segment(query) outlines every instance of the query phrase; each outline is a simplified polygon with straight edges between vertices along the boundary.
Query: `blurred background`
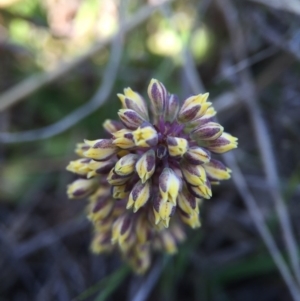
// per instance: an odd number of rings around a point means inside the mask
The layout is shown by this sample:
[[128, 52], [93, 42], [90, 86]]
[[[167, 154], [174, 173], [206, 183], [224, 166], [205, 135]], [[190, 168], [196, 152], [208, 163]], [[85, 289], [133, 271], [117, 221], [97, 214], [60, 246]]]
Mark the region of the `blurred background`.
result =
[[[178, 0], [171, 1], [151, 0], [0, 0], [0, 270], [0, 300], [18, 301], [37, 300], [132, 300], [136, 301], [149, 300], [253, 301], [300, 300], [299, 246], [300, 218], [300, 145], [300, 2], [296, 0]], [[239, 148], [230, 156], [220, 158], [233, 169], [233, 179], [215, 188], [213, 198], [203, 202], [201, 213], [202, 227], [194, 231], [189, 230], [187, 239], [173, 258], [158, 253], [149, 272], [143, 276], [135, 276], [121, 261], [118, 254], [96, 256], [90, 253], [91, 226], [84, 216], [85, 201], [67, 200], [66, 186], [74, 177], [64, 170], [69, 161], [75, 159], [74, 146], [85, 138], [92, 140], [102, 137], [102, 122], [107, 118], [116, 118], [120, 103], [115, 95], [128, 86], [146, 96], [147, 85], [152, 77], [162, 81], [170, 92], [177, 93], [182, 100], [189, 95], [208, 91], [218, 113], [218, 119], [228, 132], [239, 138]]]

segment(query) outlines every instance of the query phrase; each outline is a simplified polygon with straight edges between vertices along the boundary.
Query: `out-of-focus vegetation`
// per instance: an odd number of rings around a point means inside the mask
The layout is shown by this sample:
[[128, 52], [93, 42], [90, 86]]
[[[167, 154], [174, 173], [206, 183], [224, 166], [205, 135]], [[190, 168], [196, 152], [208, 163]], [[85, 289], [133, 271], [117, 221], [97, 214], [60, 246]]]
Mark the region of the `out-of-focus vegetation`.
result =
[[[118, 73], [110, 95], [102, 106], [67, 130], [47, 139], [15, 143], [0, 143], [0, 300], [225, 300], [261, 301], [274, 300], [293, 300], [290, 293], [264, 243], [233, 181], [215, 187], [213, 199], [202, 203], [202, 227], [195, 231], [189, 231], [187, 240], [181, 247], [177, 255], [171, 258], [158, 255], [151, 271], [141, 278], [134, 276], [115, 254], [96, 256], [89, 253], [90, 227], [83, 216], [85, 201], [71, 201], [66, 198], [65, 187], [73, 178], [64, 168], [75, 157], [73, 150], [76, 143], [85, 139], [97, 139], [103, 135], [102, 122], [107, 118], [116, 118], [120, 103], [115, 94], [129, 86], [145, 95], [150, 78], [156, 78], [163, 82], [169, 91], [176, 93], [182, 98], [194, 93], [194, 70], [219, 111], [218, 116], [226, 130], [239, 138], [239, 147], [235, 154], [249, 188], [287, 264], [299, 269], [290, 263], [290, 257], [265, 174], [264, 162], [251, 123], [252, 114], [241, 100], [245, 92], [240, 73], [246, 70], [251, 74], [258, 99], [254, 99], [257, 103], [269, 134], [280, 180], [280, 187], [288, 213], [288, 221], [292, 225], [293, 239], [298, 253], [300, 228], [299, 185], [299, 141], [300, 92], [299, 83], [300, 67], [299, 62], [300, 24], [295, 2], [290, 0], [286, 6], [274, 7], [273, 1], [223, 0], [174, 0], [169, 4], [161, 5], [143, 22], [124, 34], [124, 47]], [[79, 58], [101, 41], [111, 40], [118, 30], [118, 6], [121, 0], [0, 0], [0, 104], [8, 97], [4, 92], [31, 78], [36, 83], [43, 74], [50, 74]], [[107, 43], [100, 51], [86, 58], [84, 62], [66, 72], [58, 79], [41, 87], [0, 112], [0, 132], [13, 133], [42, 128], [58, 121], [90, 100], [104, 80], [106, 66], [111, 54], [111, 43]], [[124, 3], [123, 20], [132, 21], [137, 11], [146, 4], [149, 9], [160, 1], [128, 0]], [[247, 58], [239, 61], [235, 52], [240, 41], [235, 38], [234, 28], [242, 29]], [[237, 19], [226, 8], [227, 2], [235, 9]]]

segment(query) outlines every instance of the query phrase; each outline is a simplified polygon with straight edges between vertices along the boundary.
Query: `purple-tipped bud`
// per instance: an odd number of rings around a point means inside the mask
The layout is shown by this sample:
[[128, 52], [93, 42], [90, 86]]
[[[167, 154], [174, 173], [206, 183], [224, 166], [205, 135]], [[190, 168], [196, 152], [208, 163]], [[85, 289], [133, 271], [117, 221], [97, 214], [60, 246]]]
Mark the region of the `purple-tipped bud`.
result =
[[205, 115], [202, 116], [202, 117], [192, 120], [188, 126], [193, 128], [197, 128], [209, 122], [213, 121], [214, 117], [216, 114], [216, 112], [214, 108], [212, 107], [210, 107], [206, 110]]
[[153, 174], [155, 170], [155, 165], [156, 161], [155, 152], [153, 149], [150, 149], [140, 157], [140, 158], [137, 162], [135, 167], [136, 171], [142, 182], [143, 183], [145, 183]]
[[194, 165], [199, 165], [204, 163], [209, 162], [210, 158], [211, 158], [210, 153], [206, 150], [202, 148], [197, 146], [193, 146], [192, 148], [191, 146], [188, 150], [184, 155], [184, 159], [190, 163]]
[[207, 141], [206, 142], [206, 147], [211, 151], [215, 153], [224, 153], [237, 147], [238, 142], [237, 141], [238, 139], [227, 133], [223, 132], [221, 136], [215, 140]]
[[222, 135], [224, 129], [220, 124], [213, 122], [209, 122], [198, 128], [197, 128], [191, 132], [191, 136], [193, 139], [200, 140], [214, 140], [221, 136], [221, 133]]
[[83, 158], [84, 159], [80, 159], [73, 161], [71, 161], [66, 168], [69, 171], [77, 174], [83, 176], [87, 176], [87, 175], [90, 171], [89, 164], [92, 160], [93, 159], [89, 159]]
[[190, 184], [194, 186], [202, 185], [205, 183], [206, 179], [206, 173], [204, 168], [200, 165], [193, 165], [188, 163], [184, 160], [183, 159], [180, 163], [181, 170], [183, 174], [184, 179]]
[[128, 129], [123, 129], [113, 133], [113, 144], [123, 149], [129, 149], [135, 146], [132, 131]]
[[141, 147], [149, 147], [157, 145], [158, 140], [158, 136], [157, 132], [153, 126], [149, 123], [148, 122], [144, 122], [140, 127], [133, 132], [133, 137], [135, 145]]
[[122, 245], [129, 236], [131, 231], [132, 225], [132, 219], [127, 215], [122, 215], [114, 222], [112, 230], [112, 236], [111, 240], [113, 244], [117, 242], [118, 242], [120, 246]]
[[67, 194], [69, 198], [82, 198], [87, 196], [91, 194], [94, 190], [97, 183], [98, 182], [94, 179], [79, 179], [77, 180], [76, 180], [68, 186], [67, 190]]
[[88, 178], [101, 174], [105, 174], [110, 171], [115, 164], [115, 162], [114, 160], [102, 161], [96, 161], [92, 160], [88, 165], [88, 166], [90, 170], [87, 176]]
[[181, 180], [175, 173], [171, 168], [164, 168], [162, 172], [159, 177], [159, 187], [160, 193], [162, 200], [166, 202], [167, 201], [171, 202], [174, 205], [176, 205], [176, 201], [178, 194], [181, 189], [182, 184]]
[[130, 183], [125, 183], [127, 184], [116, 186], [112, 186], [111, 189], [111, 194], [114, 199], [123, 199], [129, 195], [132, 185], [128, 184]]
[[181, 210], [178, 210], [179, 216], [182, 221], [186, 224], [189, 225], [192, 229], [197, 228], [201, 226], [201, 224], [199, 218], [199, 214], [196, 212], [191, 213], [193, 214], [188, 214], [185, 212]]
[[111, 244], [110, 233], [100, 233], [96, 232], [92, 240], [91, 245], [90, 247], [92, 252], [95, 254], [99, 254], [104, 252], [108, 252], [112, 250], [113, 249], [113, 245]]
[[112, 213], [114, 206], [114, 204], [115, 202], [109, 198], [105, 197], [99, 197], [97, 200], [90, 205], [90, 212], [88, 216], [89, 219], [94, 223], [100, 220], [102, 220], [106, 218]]
[[138, 128], [142, 123], [146, 121], [143, 117], [141, 117], [138, 113], [133, 110], [129, 109], [120, 109], [118, 113], [120, 119], [125, 126], [129, 129], [134, 130]]
[[154, 210], [153, 210], [155, 218], [155, 222], [156, 226], [161, 221], [163, 221], [165, 227], [168, 227], [169, 225], [170, 217], [175, 213], [176, 207], [175, 205], [170, 202], [166, 201], [162, 201], [164, 200], [159, 196], [156, 196], [153, 201], [153, 206]]
[[147, 120], [149, 120], [148, 113], [148, 111], [146, 103], [142, 96], [136, 92], [134, 92], [131, 88], [127, 88], [123, 90], [125, 95], [121, 94], [117, 94], [122, 103], [123, 108], [126, 109], [131, 109], [135, 111], [140, 115]]
[[188, 142], [186, 139], [182, 138], [168, 136], [167, 139], [168, 150], [171, 157], [180, 157], [184, 155], [188, 149]]
[[76, 154], [81, 157], [84, 157], [84, 152], [88, 150], [91, 147], [85, 143], [77, 143], [75, 151]]
[[120, 158], [118, 162], [116, 164], [114, 170], [115, 173], [121, 176], [126, 176], [130, 175], [134, 172], [135, 164], [138, 158], [138, 155], [130, 153]]
[[107, 180], [109, 184], [119, 186], [117, 185], [122, 185], [126, 183], [131, 177], [131, 175], [127, 176], [121, 176], [115, 173], [114, 168], [108, 173]]
[[211, 186], [209, 180], [205, 180], [207, 181], [202, 185], [196, 186], [189, 185], [187, 184], [188, 189], [195, 197], [200, 198], [210, 199], [212, 195]]
[[196, 199], [196, 197], [189, 192], [185, 186], [183, 190], [183, 191], [179, 193], [178, 198], [178, 204], [179, 208], [188, 214], [192, 214], [195, 210], [197, 211], [198, 209]]
[[211, 102], [206, 102], [207, 99], [209, 94], [205, 93], [206, 94], [201, 94], [189, 97], [184, 101], [180, 110], [178, 114], [178, 120], [184, 123], [184, 122], [188, 122], [193, 120], [199, 118], [204, 115], [207, 109], [211, 106]]
[[221, 162], [217, 160], [211, 159], [210, 162], [207, 163], [203, 165], [206, 171], [206, 173], [209, 178], [209, 179], [217, 181], [229, 179], [230, 177], [231, 170], [228, 168]]
[[180, 105], [179, 103], [179, 99], [177, 95], [171, 94], [173, 95], [169, 95], [169, 97], [167, 101], [165, 117], [166, 120], [172, 122], [177, 118], [177, 116], [179, 109]]
[[113, 143], [112, 139], [100, 139], [98, 140], [91, 141], [87, 140], [84, 140], [86, 144], [90, 146], [88, 150], [84, 152], [84, 156], [95, 160], [103, 161], [108, 159], [117, 153], [117, 148]]
[[165, 87], [162, 83], [155, 79], [152, 79], [148, 87], [148, 95], [151, 101], [152, 106], [153, 114], [158, 115], [162, 115], [164, 112], [166, 107], [166, 103], [168, 99], [168, 93]]
[[123, 129], [124, 127], [122, 123], [114, 120], [107, 119], [103, 124], [104, 129], [109, 133], [112, 134], [117, 131]]
[[133, 188], [129, 196], [126, 209], [131, 209], [129, 208], [133, 207], [133, 211], [136, 212], [143, 206], [146, 204], [150, 197], [151, 184], [150, 181], [145, 181], [147, 182], [143, 183], [140, 181], [138, 181]]

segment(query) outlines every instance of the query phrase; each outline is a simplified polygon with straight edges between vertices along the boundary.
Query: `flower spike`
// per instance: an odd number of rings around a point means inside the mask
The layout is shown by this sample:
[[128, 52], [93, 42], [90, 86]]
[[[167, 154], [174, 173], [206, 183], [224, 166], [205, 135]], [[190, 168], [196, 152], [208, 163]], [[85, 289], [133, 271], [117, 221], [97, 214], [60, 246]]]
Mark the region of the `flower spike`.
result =
[[75, 152], [80, 158], [69, 163], [66, 169], [79, 177], [67, 187], [68, 198], [74, 199], [88, 197], [87, 216], [93, 226], [94, 234], [91, 244], [91, 252], [100, 253], [118, 250], [137, 274], [144, 273], [151, 266], [152, 250], [156, 249], [172, 254], [176, 252], [179, 244], [185, 239], [184, 224], [194, 229], [201, 227], [199, 208], [202, 200], [212, 198], [212, 186], [230, 178], [231, 170], [213, 158], [213, 153], [224, 153], [237, 147], [237, 139], [224, 131], [223, 127], [214, 121], [216, 112], [208, 98], [208, 93], [189, 96], [182, 103], [177, 96], [168, 92], [165, 86], [158, 80], [152, 78], [147, 90], [150, 101], [150, 109], [142, 96], [130, 88], [124, 89], [124, 93], [118, 95], [122, 105], [118, 113], [120, 121], [106, 120], [103, 125], [109, 136], [107, 139], [87, 140], [77, 145]]

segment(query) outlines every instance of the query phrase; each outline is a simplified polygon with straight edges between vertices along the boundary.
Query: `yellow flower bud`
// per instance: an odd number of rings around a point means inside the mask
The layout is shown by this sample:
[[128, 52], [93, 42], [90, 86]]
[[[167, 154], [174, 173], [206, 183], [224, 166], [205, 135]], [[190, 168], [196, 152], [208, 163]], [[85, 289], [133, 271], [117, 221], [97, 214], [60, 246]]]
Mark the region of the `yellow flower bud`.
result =
[[224, 153], [235, 148], [237, 148], [238, 143], [237, 140], [239, 140], [235, 137], [227, 133], [223, 133], [220, 137], [215, 140], [207, 141], [206, 142], [206, 147], [211, 151], [215, 153]]
[[180, 157], [184, 155], [187, 152], [188, 148], [188, 142], [187, 140], [183, 138], [173, 137], [168, 136], [167, 139], [168, 150], [170, 155], [171, 156], [176, 157]]
[[226, 180], [230, 178], [230, 176], [231, 170], [224, 165], [224, 164], [217, 160], [211, 159], [210, 162], [207, 163], [203, 165], [207, 175], [209, 176], [210, 180], [215, 180], [217, 181], [222, 180]]
[[137, 160], [138, 156], [139, 155], [133, 154], [128, 154], [119, 159], [119, 160], [115, 165], [114, 172], [119, 175], [122, 176], [127, 176], [133, 173], [135, 168], [135, 164]]
[[180, 164], [183, 175], [186, 181], [190, 184], [196, 186], [202, 185], [205, 183], [206, 179], [206, 173], [204, 168], [200, 165], [193, 165], [188, 163], [183, 160]]
[[174, 205], [176, 205], [176, 201], [178, 194], [178, 193], [181, 189], [182, 184], [180, 179], [171, 168], [164, 168], [159, 178], [159, 186], [160, 194], [162, 198], [163, 201], [169, 201]]
[[113, 144], [111, 139], [101, 139], [92, 141], [86, 140], [84, 140], [86, 144], [90, 146], [88, 150], [84, 152], [84, 156], [95, 160], [106, 160], [116, 154], [117, 150], [116, 146]]
[[155, 153], [153, 149], [151, 149], [149, 150], [143, 154], [137, 162], [135, 167], [136, 169], [136, 171], [142, 182], [143, 183], [144, 183], [149, 179], [150, 179], [153, 174], [155, 170], [155, 163], [156, 159], [155, 157]]
[[156, 145], [158, 141], [158, 137], [157, 133], [155, 129], [150, 123], [144, 122], [140, 127], [133, 132], [133, 137], [135, 145], [141, 147], [147, 147], [154, 146]]
[[146, 204], [150, 197], [150, 193], [151, 187], [150, 181], [145, 181], [147, 182], [143, 183], [140, 181], [138, 181], [133, 188], [129, 196], [127, 206], [126, 208], [129, 209], [132, 207], [134, 212], [137, 212], [140, 208]]

